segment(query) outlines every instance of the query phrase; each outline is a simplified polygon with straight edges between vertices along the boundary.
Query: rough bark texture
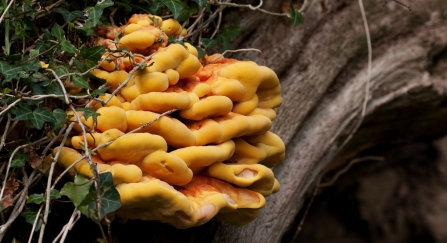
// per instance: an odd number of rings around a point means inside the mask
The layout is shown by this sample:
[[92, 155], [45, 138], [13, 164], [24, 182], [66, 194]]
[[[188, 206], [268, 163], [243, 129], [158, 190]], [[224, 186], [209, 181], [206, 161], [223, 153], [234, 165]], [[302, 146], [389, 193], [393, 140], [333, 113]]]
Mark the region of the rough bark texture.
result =
[[[445, 0], [422, 1], [412, 0], [404, 1], [413, 8], [413, 15], [404, 7], [392, 1], [364, 1], [373, 47], [373, 57], [371, 79], [365, 118], [361, 116], [366, 84], [368, 80], [366, 38], [358, 2], [353, 0], [340, 0], [328, 1], [309, 1], [309, 6], [304, 15], [305, 24], [292, 28], [288, 19], [267, 15], [247, 9], [229, 9], [224, 17], [225, 23], [242, 26], [242, 34], [233, 42], [233, 48], [256, 48], [262, 51], [267, 65], [277, 72], [282, 84], [284, 102], [274, 123], [274, 131], [287, 143], [287, 155], [285, 161], [273, 170], [281, 183], [281, 191], [267, 199], [267, 205], [255, 221], [243, 227], [236, 227], [215, 220], [197, 228], [185, 230], [177, 230], [172, 227], [158, 223], [133, 221], [116, 228], [116, 240], [120, 242], [135, 242], [142, 238], [149, 242], [292, 242], [300, 222], [302, 206], [323, 177], [322, 183], [328, 180], [323, 175], [333, 176], [351, 161], [368, 149], [383, 144], [407, 143], [435, 138], [447, 133], [447, 13], [444, 8]], [[282, 3], [278, 1], [269, 1], [264, 4], [264, 8], [274, 12], [281, 12]], [[236, 54], [238, 58], [262, 61], [257, 52]], [[363, 124], [353, 133], [359, 122]]]

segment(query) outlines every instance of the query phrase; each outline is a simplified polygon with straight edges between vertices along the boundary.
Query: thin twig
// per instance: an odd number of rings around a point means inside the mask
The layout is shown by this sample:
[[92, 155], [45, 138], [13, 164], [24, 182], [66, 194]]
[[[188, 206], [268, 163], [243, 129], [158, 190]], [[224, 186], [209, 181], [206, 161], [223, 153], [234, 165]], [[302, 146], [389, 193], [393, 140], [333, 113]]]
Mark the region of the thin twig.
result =
[[142, 65], [145, 65], [145, 61], [146, 62], [154, 56], [156, 52], [152, 54], [143, 59], [141, 62], [130, 71], [128, 76], [125, 81], [118, 86], [111, 94], [108, 99], [104, 101], [104, 103], [108, 103], [116, 94], [118, 92], [125, 86], [127, 85], [127, 84], [133, 76], [134, 73], [140, 69]]
[[[8, 118], [3, 134], [1, 138], [0, 147], [0, 151], [1, 151], [5, 144], [6, 138], [9, 132], [11, 120], [12, 120], [11, 116], [8, 112]], [[0, 170], [0, 174], [1, 172], [1, 171], [4, 169]]]
[[361, 162], [374, 160], [375, 161], [384, 161], [384, 159], [383, 157], [373, 156], [364, 156], [366, 157], [357, 158], [353, 159], [345, 166], [334, 175], [329, 181], [322, 183], [320, 181], [319, 186], [320, 187], [327, 187], [332, 185], [337, 181], [339, 177], [348, 171], [353, 165], [358, 163]]
[[32, 242], [32, 238], [35, 231], [36, 225], [37, 227], [37, 222], [39, 221], [40, 217], [41, 210], [42, 210], [44, 205], [41, 205], [36, 215], [36, 217], [33, 223], [33, 224], [29, 238], [28, 243], [31, 243]]
[[3, 186], [0, 193], [0, 199], [3, 198], [3, 194], [5, 189], [6, 182], [8, 178], [9, 170], [14, 156], [19, 150], [29, 146], [31, 146], [42, 142], [49, 141], [47, 137], [44, 137], [32, 143], [22, 145], [15, 148], [9, 159], [7, 169], [5, 174], [5, 178], [3, 182]]
[[307, 218], [308, 212], [309, 212], [314, 200], [317, 195], [318, 190], [319, 188], [318, 184], [320, 183], [318, 182], [314, 189], [311, 197], [307, 205], [303, 215], [297, 228], [295, 231], [295, 233], [291, 242], [295, 242], [296, 240], [296, 239], [301, 231], [301, 230], [306, 218]]
[[226, 6], [222, 5], [210, 16], [210, 18], [202, 24], [195, 30], [193, 32], [189, 33], [184, 37], [187, 38], [196, 34], [197, 33], [201, 32], [203, 29], [207, 27], [209, 23], [211, 23], [217, 15], [225, 9], [225, 7]]
[[275, 16], [284, 16], [290, 18], [290, 14], [286, 13], [277, 13], [268, 11], [264, 9], [260, 8], [262, 6], [262, 2], [261, 0], [259, 5], [255, 7], [249, 4], [240, 4], [228, 2], [221, 2], [217, 3], [217, 5], [222, 6], [232, 7], [243, 8], [248, 8], [251, 10], [255, 11], [259, 11], [263, 13]]
[[11, 0], [3, 12], [3, 13], [0, 18], [0, 23], [2, 22], [5, 16], [8, 12], [11, 7], [13, 2], [15, 1], [13, 0]]
[[[66, 133], [64, 137], [54, 158], [50, 167], [46, 189], [46, 194], [45, 209], [44, 213], [43, 220], [45, 223], [48, 219], [49, 210], [50, 204], [50, 195], [51, 189], [53, 189], [51, 181], [52, 181], [53, 174], [57, 159], [61, 151], [61, 147], [64, 145], [70, 131], [72, 127], [71, 125], [75, 126], [74, 125], [74, 123], [69, 125], [69, 129]], [[42, 243], [46, 224], [43, 224], [41, 227], [39, 237], [39, 243]], [[72, 105], [69, 106], [74, 110], [74, 114], [77, 115], [77, 114]], [[77, 117], [79, 122], [80, 121], [80, 117]], [[81, 122], [81, 127], [83, 127], [83, 125]]]
[[215, 30], [211, 36], [210, 39], [213, 39], [218, 32], [220, 28], [222, 17], [222, 12], [219, 13], [218, 21], [216, 25]]
[[61, 234], [62, 237], [60, 241], [60, 243], [63, 243], [68, 233], [79, 219], [80, 219], [81, 215], [80, 211], [79, 210], [75, 208], [70, 218], [68, 223], [64, 226], [60, 234], [54, 239], [53, 243], [57, 242], [57, 241]]
[[210, 64], [222, 58], [224, 58], [224, 55], [227, 53], [246, 52], [247, 51], [255, 51], [259, 53], [262, 61], [263, 61], [264, 65], [266, 65], [266, 62], [263, 56], [263, 54], [261, 50], [254, 48], [244, 48], [246, 49], [229, 50], [224, 51], [223, 53], [219, 55], [220, 56], [216, 58], [209, 62]]
[[22, 100], [20, 98], [18, 99], [9, 105], [1, 112], [0, 111], [0, 116], [4, 114], [2, 113], [4, 113], [13, 107], [19, 102]]
[[20, 197], [13, 210], [7, 222], [0, 226], [0, 242], [1, 242], [6, 232], [9, 227], [21, 213], [26, 202], [26, 197], [28, 194], [28, 190], [31, 184], [32, 183], [26, 183], [29, 181], [33, 181], [35, 175], [37, 171], [36, 168], [30, 175], [28, 179], [25, 172], [23, 181], [25, 186], [24, 187], [20, 194]]
[[53, 75], [61, 87], [62, 90], [64, 95], [65, 101], [66, 104], [70, 104], [70, 100], [69, 100], [67, 92], [63, 83], [56, 73], [55, 72], [55, 71], [51, 69], [47, 69], [45, 70], [49, 70]]
[[[357, 123], [355, 127], [350, 134], [343, 142], [338, 148], [335, 154], [338, 154], [341, 150], [351, 139], [362, 123], [366, 114], [367, 104], [369, 96], [370, 83], [371, 79], [372, 61], [372, 48], [369, 29], [367, 20], [362, 0], [358, 0], [359, 5], [365, 30], [368, 49], [368, 76], [366, 81], [365, 90], [365, 96], [363, 101], [360, 120]], [[299, 227], [298, 227], [294, 236], [294, 239], [296, 239], [300, 233], [302, 224], [303, 224], [310, 207], [310, 203], [306, 209], [305, 214], [301, 220]], [[319, 177], [317, 181], [318, 181], [315, 189], [314, 190], [314, 195], [311, 200], [312, 201], [316, 194], [316, 192], [320, 186], [322, 177]], [[339, 175], [337, 175], [329, 182], [337, 180]], [[346, 167], [351, 167], [354, 162], [351, 161], [352, 164]], [[327, 182], [322, 185], [329, 185]], [[340, 175], [344, 173], [343, 170]]]

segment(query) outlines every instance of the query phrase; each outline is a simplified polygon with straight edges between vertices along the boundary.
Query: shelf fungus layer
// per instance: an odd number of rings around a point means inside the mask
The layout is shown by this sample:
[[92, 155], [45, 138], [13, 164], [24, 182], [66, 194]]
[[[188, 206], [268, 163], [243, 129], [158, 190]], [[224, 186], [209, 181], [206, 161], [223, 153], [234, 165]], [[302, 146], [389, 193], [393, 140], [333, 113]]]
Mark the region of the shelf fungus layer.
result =
[[[57, 156], [56, 161], [61, 168], [69, 168], [69, 175], [79, 174], [91, 178], [93, 165], [97, 165], [99, 172], [111, 172], [114, 184], [120, 195], [121, 208], [112, 213], [114, 218], [125, 221], [134, 219], [162, 221], [178, 228], [186, 228], [201, 225], [216, 217], [236, 225], [244, 225], [255, 219], [266, 202], [264, 198], [278, 191], [280, 178], [276, 179], [271, 168], [284, 159], [285, 147], [281, 139], [269, 130], [276, 115], [276, 110], [281, 104], [281, 87], [277, 76], [270, 68], [251, 62], [225, 58], [221, 54], [199, 57], [196, 47], [189, 44], [168, 44], [168, 37], [186, 36], [186, 30], [174, 19], [163, 20], [157, 16], [147, 15], [134, 15], [126, 25], [114, 28], [109, 27], [100, 29], [97, 45], [104, 45], [113, 52], [103, 54], [113, 60], [102, 63], [99, 68], [92, 70], [91, 74], [104, 81], [109, 88], [107, 93], [98, 97], [89, 107], [100, 114], [95, 121], [92, 117], [85, 118], [81, 112], [77, 114], [67, 111], [75, 125], [71, 137], [71, 142], [60, 148], [55, 148], [45, 161]], [[83, 159], [83, 152], [86, 148], [96, 150], [90, 161]], [[129, 55], [120, 49], [132, 52], [139, 55]]]

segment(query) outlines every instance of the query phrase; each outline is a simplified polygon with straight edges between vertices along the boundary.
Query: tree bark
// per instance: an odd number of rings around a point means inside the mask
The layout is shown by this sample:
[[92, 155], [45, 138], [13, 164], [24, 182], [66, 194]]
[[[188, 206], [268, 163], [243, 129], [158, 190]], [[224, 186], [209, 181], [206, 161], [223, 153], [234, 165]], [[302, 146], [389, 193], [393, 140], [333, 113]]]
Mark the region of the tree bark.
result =
[[[282, 87], [283, 103], [279, 111], [272, 130], [282, 138], [287, 146], [286, 159], [274, 168], [275, 175], [281, 183], [281, 191], [267, 198], [267, 203], [256, 220], [243, 227], [237, 227], [215, 220], [196, 228], [185, 230], [178, 230], [170, 226], [154, 222], [131, 221], [117, 228], [116, 239], [120, 242], [130, 242], [143, 237], [149, 242], [291, 242], [301, 219], [298, 215], [305, 201], [320, 183], [328, 181], [323, 174], [335, 175], [362, 151], [381, 143], [402, 143], [438, 137], [447, 133], [447, 32], [447, 14], [444, 8], [445, 0], [422, 1], [406, 0], [406, 4], [411, 5], [413, 12], [393, 1], [364, 1], [373, 48], [373, 55], [371, 75], [368, 79], [367, 43], [358, 1], [350, 0], [331, 0], [310, 1], [304, 15], [304, 24], [292, 28], [289, 19], [268, 15], [245, 8], [226, 9], [224, 24], [241, 26], [243, 32], [234, 39], [232, 49], [245, 48], [256, 48], [262, 51], [263, 60], [257, 52], [246, 52], [234, 54], [236, 58], [255, 60], [261, 65], [263, 61], [279, 75]], [[273, 12], [281, 12], [282, 3], [277, 1], [266, 1], [263, 8]], [[368, 102], [364, 108], [365, 96]]]

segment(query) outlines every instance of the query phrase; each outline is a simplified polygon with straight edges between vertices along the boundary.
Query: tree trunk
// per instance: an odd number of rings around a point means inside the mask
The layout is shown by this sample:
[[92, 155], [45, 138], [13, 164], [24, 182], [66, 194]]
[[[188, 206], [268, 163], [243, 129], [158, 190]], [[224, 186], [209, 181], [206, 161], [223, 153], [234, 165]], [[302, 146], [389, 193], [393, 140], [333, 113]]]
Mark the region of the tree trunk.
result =
[[[278, 74], [282, 85], [283, 105], [279, 108], [273, 129], [284, 141], [287, 146], [287, 158], [273, 169], [281, 185], [281, 191], [267, 198], [267, 204], [256, 220], [243, 227], [237, 227], [215, 220], [196, 228], [185, 230], [178, 230], [170, 226], [154, 222], [131, 221], [114, 229], [118, 242], [135, 242], [143, 237], [149, 242], [291, 242], [303, 216], [299, 212], [316, 187], [329, 181], [324, 175], [334, 176], [362, 152], [380, 144], [391, 144], [406, 143], [439, 137], [447, 133], [447, 14], [445, 10], [445, 0], [422, 1], [406, 0], [413, 12], [394, 1], [364, 1], [372, 44], [372, 71], [368, 79], [368, 48], [359, 3], [352, 0], [310, 1], [304, 15], [304, 24], [292, 28], [289, 19], [268, 15], [245, 8], [227, 9], [224, 16], [224, 24], [241, 26], [243, 32], [234, 39], [232, 49], [243, 48], [256, 48], [262, 51], [266, 64]], [[244, 52], [233, 55], [239, 59], [250, 59], [262, 64], [263, 60], [257, 52]], [[263, 8], [275, 12], [281, 12], [282, 3], [278, 1], [266, 1]], [[364, 108], [365, 94], [368, 102]]]

